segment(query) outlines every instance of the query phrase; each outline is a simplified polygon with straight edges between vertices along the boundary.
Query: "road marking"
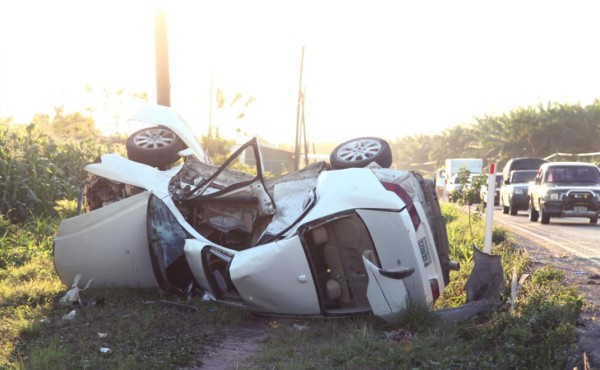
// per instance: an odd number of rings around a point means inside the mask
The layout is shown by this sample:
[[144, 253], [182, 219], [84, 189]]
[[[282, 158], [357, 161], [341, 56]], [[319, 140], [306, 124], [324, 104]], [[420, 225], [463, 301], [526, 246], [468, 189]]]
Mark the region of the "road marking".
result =
[[[600, 261], [594, 260], [600, 257], [596, 251], [583, 244], [575, 243], [571, 240], [563, 239], [559, 241], [555, 239], [562, 239], [556, 235], [554, 240], [540, 235], [524, 227], [508, 221], [502, 220], [497, 220], [497, 222], [502, 223], [511, 227], [517, 229], [538, 239], [542, 240], [555, 246], [559, 248], [567, 251], [577, 256], [581, 257], [598, 266], [600, 266]], [[579, 248], [575, 249], [563, 243], [567, 241], [571, 244], [574, 244]], [[593, 255], [585, 252], [592, 252], [593, 250]]]

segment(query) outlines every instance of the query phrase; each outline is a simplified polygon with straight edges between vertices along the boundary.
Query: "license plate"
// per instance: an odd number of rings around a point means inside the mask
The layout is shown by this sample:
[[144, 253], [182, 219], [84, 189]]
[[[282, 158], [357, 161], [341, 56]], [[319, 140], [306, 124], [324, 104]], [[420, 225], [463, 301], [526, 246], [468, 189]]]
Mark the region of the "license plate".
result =
[[587, 207], [583, 206], [575, 206], [574, 208], [574, 212], [579, 213], [583, 213], [587, 212]]
[[421, 256], [423, 260], [425, 266], [427, 266], [432, 262], [429, 254], [427, 242], [425, 238], [423, 238], [418, 241], [418, 245], [420, 250]]

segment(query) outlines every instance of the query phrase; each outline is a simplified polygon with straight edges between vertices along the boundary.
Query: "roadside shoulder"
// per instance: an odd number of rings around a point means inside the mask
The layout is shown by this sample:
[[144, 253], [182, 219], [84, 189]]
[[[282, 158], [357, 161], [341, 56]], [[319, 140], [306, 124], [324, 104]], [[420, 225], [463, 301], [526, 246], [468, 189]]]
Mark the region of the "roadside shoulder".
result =
[[567, 283], [576, 286], [585, 297], [586, 301], [577, 323], [577, 344], [571, 351], [566, 369], [600, 369], [600, 331], [600, 267], [590, 264], [588, 260], [566, 253], [550, 246], [537, 243], [517, 234], [513, 234], [516, 244], [527, 250], [531, 258], [533, 269], [545, 266], [550, 266], [563, 271]]

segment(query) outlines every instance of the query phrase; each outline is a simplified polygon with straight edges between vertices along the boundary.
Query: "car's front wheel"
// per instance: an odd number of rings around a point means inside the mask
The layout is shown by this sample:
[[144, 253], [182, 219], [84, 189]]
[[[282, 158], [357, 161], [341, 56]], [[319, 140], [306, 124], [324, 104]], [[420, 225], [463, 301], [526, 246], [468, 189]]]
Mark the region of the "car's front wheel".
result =
[[336, 147], [330, 155], [330, 161], [332, 168], [337, 169], [353, 168], [360, 167], [365, 167], [371, 163], [375, 162], [380, 166], [384, 168], [390, 168], [392, 161], [392, 153], [389, 144], [383, 139], [372, 137], [363, 137], [344, 142]]
[[126, 147], [128, 158], [137, 162], [146, 164], [154, 167], [163, 168], [175, 162], [179, 159], [179, 152], [186, 147], [182, 140], [173, 132], [167, 128], [162, 126], [154, 126], [145, 128], [137, 131], [130, 135], [127, 140]]
[[540, 206], [540, 212], [539, 210], [540, 220], [541, 224], [549, 224], [550, 220], [550, 217], [544, 209], [544, 207], [542, 206]]

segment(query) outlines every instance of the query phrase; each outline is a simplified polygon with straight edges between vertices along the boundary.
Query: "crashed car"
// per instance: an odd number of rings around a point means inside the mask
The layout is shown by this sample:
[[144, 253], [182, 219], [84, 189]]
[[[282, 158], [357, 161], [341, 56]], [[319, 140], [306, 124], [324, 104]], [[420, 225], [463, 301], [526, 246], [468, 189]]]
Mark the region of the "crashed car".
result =
[[[313, 163], [300, 170], [273, 178], [265, 178], [259, 146], [255, 138], [244, 144], [221, 166], [211, 164], [185, 122], [168, 107], [154, 106], [141, 113], [147, 123], [175, 133], [185, 144], [183, 163], [170, 168], [159, 168], [113, 154], [106, 154], [84, 168], [90, 176], [83, 192], [82, 214], [61, 221], [54, 242], [55, 268], [62, 282], [69, 287], [78, 275], [83, 283], [92, 280], [91, 287], [125, 287], [158, 288], [171, 293], [184, 293], [196, 288], [213, 300], [261, 314], [334, 317], [371, 311], [388, 322], [397, 321], [410, 303], [433, 305], [449, 281], [449, 270], [458, 267], [448, 258], [448, 241], [433, 182], [415, 173], [380, 167], [378, 151], [373, 151], [373, 138], [354, 139], [336, 148], [346, 152], [350, 146], [358, 153], [365, 147], [365, 155], [339, 157], [339, 161], [358, 161], [359, 168], [332, 169], [327, 162]], [[255, 165], [239, 165], [244, 158]]]

